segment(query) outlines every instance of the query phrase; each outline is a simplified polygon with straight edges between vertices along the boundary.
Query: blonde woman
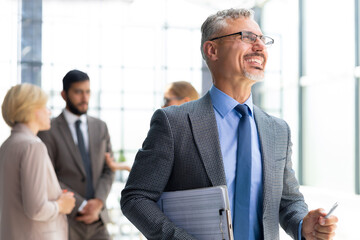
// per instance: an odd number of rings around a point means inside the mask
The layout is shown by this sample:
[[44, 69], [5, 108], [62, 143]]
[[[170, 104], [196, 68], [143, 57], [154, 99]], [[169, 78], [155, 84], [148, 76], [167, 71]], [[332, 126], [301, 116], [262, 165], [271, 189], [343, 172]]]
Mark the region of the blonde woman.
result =
[[5, 121], [11, 128], [11, 134], [8, 139], [4, 142], [0, 148], [0, 239], [5, 240], [64, 240], [68, 238], [68, 228], [66, 216], [72, 210], [75, 205], [75, 199], [72, 192], [62, 192], [56, 176], [45, 145], [37, 136], [38, 131], [50, 129], [50, 113], [46, 106], [47, 100], [47, 96], [39, 87], [29, 84], [21, 84], [13, 87], [7, 92], [2, 105], [2, 114]]
[[166, 90], [164, 94], [164, 101], [163, 108], [166, 107], [173, 105], [180, 105], [186, 102], [193, 101], [191, 100], [196, 100], [200, 97], [198, 93], [195, 89], [189, 82], [183, 81], [178, 81], [170, 84]]

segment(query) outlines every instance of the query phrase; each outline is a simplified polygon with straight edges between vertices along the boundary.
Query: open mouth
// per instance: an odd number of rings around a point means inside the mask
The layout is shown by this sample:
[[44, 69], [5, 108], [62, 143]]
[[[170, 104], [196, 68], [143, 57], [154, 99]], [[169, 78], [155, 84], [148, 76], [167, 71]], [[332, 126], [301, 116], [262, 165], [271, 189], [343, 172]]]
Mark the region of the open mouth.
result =
[[249, 63], [250, 65], [251, 66], [257, 69], [261, 70], [263, 69], [263, 65], [265, 60], [265, 58], [262, 54], [254, 53], [255, 54], [250, 54], [245, 56], [245, 62]]
[[262, 65], [263, 61], [261, 59], [257, 59], [251, 58], [252, 59], [248, 59], [245, 61], [252, 63], [256, 63], [260, 65]]

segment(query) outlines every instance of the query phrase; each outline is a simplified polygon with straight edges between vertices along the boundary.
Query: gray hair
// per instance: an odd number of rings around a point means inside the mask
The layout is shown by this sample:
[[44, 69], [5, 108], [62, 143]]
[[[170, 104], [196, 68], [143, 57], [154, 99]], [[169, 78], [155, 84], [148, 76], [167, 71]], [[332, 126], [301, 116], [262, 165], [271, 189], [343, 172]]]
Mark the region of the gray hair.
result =
[[226, 10], [219, 11], [215, 14], [209, 16], [202, 25], [201, 30], [202, 35], [201, 42], [201, 53], [204, 60], [208, 60], [207, 59], [204, 53], [203, 48], [204, 43], [213, 37], [216, 33], [220, 32], [223, 28], [227, 26], [227, 24], [226, 20], [231, 18], [232, 19], [237, 19], [242, 17], [254, 19], [254, 11], [250, 9], [235, 9], [231, 8]]

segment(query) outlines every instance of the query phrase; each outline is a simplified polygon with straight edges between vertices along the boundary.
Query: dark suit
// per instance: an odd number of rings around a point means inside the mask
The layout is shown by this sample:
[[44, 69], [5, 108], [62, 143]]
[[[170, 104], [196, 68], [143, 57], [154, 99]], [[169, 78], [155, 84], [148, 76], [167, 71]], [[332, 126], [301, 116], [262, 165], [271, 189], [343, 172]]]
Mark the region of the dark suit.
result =
[[[200, 99], [180, 106], [175, 106], [157, 110], [152, 117], [149, 133], [137, 155], [126, 186], [122, 193], [121, 203], [123, 214], [149, 239], [195, 239], [182, 229], [177, 227], [161, 212], [156, 203], [163, 191], [172, 191], [207, 187], [212, 186], [225, 185], [226, 181], [215, 116], [209, 93]], [[259, 135], [263, 167], [263, 230], [265, 239], [270, 240], [279, 239], [279, 222], [283, 227], [293, 238], [297, 238], [299, 223], [308, 211], [302, 195], [299, 191], [299, 186], [292, 169], [290, 132], [286, 123], [282, 120], [269, 116], [254, 105], [254, 115]]]
[[[52, 161], [59, 181], [62, 188], [75, 192], [76, 206], [69, 216], [70, 228], [75, 228], [83, 224], [74, 220], [81, 203], [85, 200], [86, 181], [86, 174], [80, 152], [76, 144], [75, 144], [66, 120], [63, 113], [51, 121], [51, 129], [48, 131], [40, 132], [39, 136], [47, 146], [50, 157]], [[114, 175], [105, 162], [105, 152], [112, 152], [109, 133], [106, 124], [102, 121], [93, 117], [87, 116], [89, 140], [89, 149], [95, 194], [95, 198], [102, 200], [104, 207], [100, 214], [100, 217], [103, 223], [109, 222], [109, 218], [105, 203], [113, 181]]]

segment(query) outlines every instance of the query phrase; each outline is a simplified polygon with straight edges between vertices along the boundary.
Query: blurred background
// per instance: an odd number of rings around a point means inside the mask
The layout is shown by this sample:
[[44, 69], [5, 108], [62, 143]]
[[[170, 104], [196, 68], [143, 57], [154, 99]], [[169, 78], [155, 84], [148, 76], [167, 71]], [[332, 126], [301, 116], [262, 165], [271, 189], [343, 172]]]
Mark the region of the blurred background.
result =
[[[147, 133], [152, 113], [162, 105], [163, 93], [169, 83], [182, 80], [191, 82], [202, 96], [211, 87], [211, 77], [200, 53], [200, 27], [208, 15], [225, 8], [245, 7], [254, 9], [256, 18], [265, 35], [275, 38], [275, 43], [269, 50], [269, 57], [264, 81], [253, 87], [254, 102], [269, 113], [286, 120], [292, 131], [294, 169], [310, 209], [322, 207], [327, 210], [338, 200], [339, 206], [335, 213], [340, 219], [336, 239], [359, 239], [356, 216], [360, 216], [360, 97], [360, 33], [359, 0], [315, 0], [167, 0], [0, 0], [0, 96], [1, 102], [9, 87], [22, 82], [28, 82], [40, 85], [50, 96], [49, 105], [53, 118], [60, 113], [65, 105], [60, 95], [63, 77], [69, 70], [78, 69], [88, 73], [91, 81], [91, 97], [89, 114], [104, 120], [108, 125], [116, 158], [125, 160], [130, 166]], [[120, 194], [127, 178], [127, 172], [117, 172], [117, 176], [107, 203], [111, 211], [112, 223], [107, 226], [114, 239], [145, 239], [122, 214], [119, 207]], [[11, 131], [0, 118], [0, 144], [6, 139]], [[283, 232], [280, 239], [289, 239]]]

